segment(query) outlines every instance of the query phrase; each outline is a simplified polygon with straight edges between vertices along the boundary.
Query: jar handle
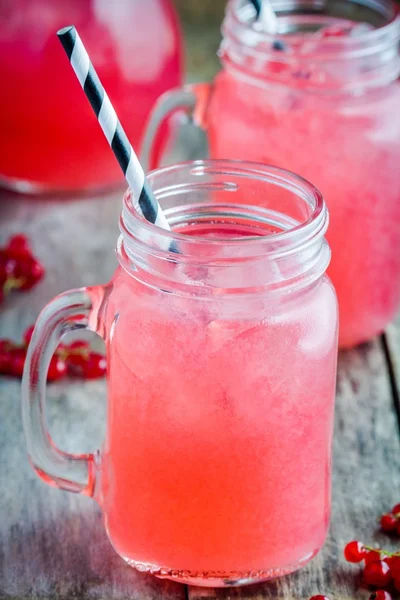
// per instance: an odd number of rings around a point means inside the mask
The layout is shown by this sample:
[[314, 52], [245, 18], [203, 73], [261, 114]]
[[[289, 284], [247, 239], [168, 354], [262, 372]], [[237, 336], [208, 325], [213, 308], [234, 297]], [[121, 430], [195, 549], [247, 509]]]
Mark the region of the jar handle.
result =
[[37, 320], [29, 346], [25, 363], [22, 385], [22, 418], [30, 462], [39, 477], [49, 484], [68, 491], [92, 496], [94, 492], [97, 454], [72, 454], [64, 452], [55, 446], [48, 432], [46, 417], [46, 381], [50, 361], [61, 339], [66, 333], [80, 329], [87, 329], [97, 332], [104, 340], [103, 310], [110, 286], [97, 286], [68, 291], [54, 298], [43, 310]]
[[158, 167], [159, 157], [156, 157], [155, 152], [157, 145], [158, 136], [165, 121], [176, 111], [184, 109], [188, 113], [193, 122], [199, 127], [206, 130], [206, 119], [208, 106], [213, 86], [213, 83], [199, 83], [186, 86], [166, 92], [158, 99], [151, 113], [146, 126], [141, 148], [140, 160], [145, 172], [152, 170]]

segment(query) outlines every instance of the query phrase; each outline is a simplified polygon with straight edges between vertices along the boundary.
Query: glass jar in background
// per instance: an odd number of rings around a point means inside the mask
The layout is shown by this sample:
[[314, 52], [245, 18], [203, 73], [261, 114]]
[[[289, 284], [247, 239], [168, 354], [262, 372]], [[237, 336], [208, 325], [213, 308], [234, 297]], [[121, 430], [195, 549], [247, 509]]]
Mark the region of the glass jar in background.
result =
[[0, 3], [0, 80], [3, 86], [0, 101], [0, 184], [25, 193], [37, 193], [53, 191], [87, 190], [113, 185], [122, 181], [122, 175], [56, 36], [57, 29], [72, 24], [76, 26], [124, 127], [134, 146], [139, 144], [144, 123], [153, 104], [161, 93], [182, 83], [182, 56], [181, 37], [176, 16], [171, 0], [14, 0]]
[[[50, 302], [40, 315], [28, 350], [23, 383], [23, 420], [31, 462], [40, 478], [60, 488], [93, 496], [103, 509], [107, 533], [115, 549], [128, 564], [158, 576], [204, 586], [242, 585], [283, 575], [304, 566], [322, 547], [328, 528], [330, 512], [331, 454], [337, 351], [337, 305], [335, 292], [325, 273], [331, 255], [324, 237], [329, 219], [321, 194], [311, 184], [289, 172], [258, 164], [223, 161], [196, 161], [151, 172], [149, 181], [173, 230], [163, 230], [147, 222], [137, 213], [130, 192], [125, 193], [117, 253], [120, 265], [109, 285], [69, 291]], [[49, 360], [62, 335], [71, 330], [87, 327], [106, 340], [108, 367], [108, 412], [105, 442], [100, 454], [70, 456], [55, 448], [45, 428], [45, 385]]]
[[245, 0], [232, 0], [227, 8], [220, 54], [223, 67], [212, 84], [203, 84], [168, 94], [161, 99], [152, 116], [144, 144], [143, 160], [154, 165], [151, 146], [158, 124], [168, 112], [182, 105], [193, 107], [195, 121], [207, 129], [211, 157], [256, 160], [288, 168], [314, 182], [324, 194], [330, 213], [331, 223], [327, 238], [333, 251], [329, 273], [338, 293], [340, 312], [340, 345], [346, 347], [365, 341], [382, 331], [395, 314], [400, 304], [400, 58], [399, 50], [400, 28], [399, 8], [390, 0], [360, 0], [295, 1], [290, 7], [282, 0], [273, 0], [273, 6], [279, 18], [279, 35], [273, 36], [263, 33], [254, 22], [253, 7]]

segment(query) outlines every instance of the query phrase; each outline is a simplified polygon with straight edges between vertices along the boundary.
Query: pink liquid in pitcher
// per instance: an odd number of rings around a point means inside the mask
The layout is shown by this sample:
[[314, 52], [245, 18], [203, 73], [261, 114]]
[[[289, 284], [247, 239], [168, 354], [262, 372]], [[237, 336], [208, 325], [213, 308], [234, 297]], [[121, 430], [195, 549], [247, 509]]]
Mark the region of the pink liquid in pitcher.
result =
[[[322, 191], [330, 213], [330, 224], [327, 236], [332, 252], [332, 258], [328, 273], [337, 291], [340, 310], [340, 346], [350, 346], [368, 339], [380, 332], [395, 315], [400, 303], [400, 84], [396, 81], [353, 93], [340, 90], [342, 69], [354, 70], [354, 77], [346, 80], [353, 85], [368, 62], [355, 67], [349, 59], [345, 67], [338, 67], [332, 75], [336, 91], [328, 90], [331, 80], [318, 84], [318, 77], [324, 77], [313, 64], [308, 74], [304, 71], [293, 75], [292, 66], [281, 65], [278, 52], [265, 59], [261, 85], [228, 68], [219, 73], [215, 82], [207, 116], [211, 157], [258, 161], [286, 168], [309, 179]], [[309, 82], [316, 80], [315, 89]]]
[[[321, 548], [327, 532], [330, 510], [331, 441], [333, 418], [334, 375], [336, 364], [336, 299], [331, 285], [326, 276], [298, 295], [292, 305], [266, 306], [264, 316], [260, 316], [260, 300], [239, 300], [232, 312], [222, 299], [217, 304], [151, 289], [120, 269], [116, 277], [108, 319], [113, 321], [109, 365], [109, 404], [108, 427], [102, 465], [102, 497], [107, 530], [115, 550], [131, 564], [162, 575], [213, 585], [214, 577], [227, 581], [274, 577], [292, 571], [308, 561]], [[209, 237], [213, 233], [205, 229], [203, 234]]]
[[65, 190], [77, 190], [107, 186], [122, 181], [123, 177], [57, 38], [56, 33], [59, 28], [72, 24], [76, 26], [133, 146], [137, 149], [145, 122], [152, 105], [161, 93], [180, 84], [182, 75], [181, 44], [176, 15], [169, 0], [34, 0], [15, 0], [0, 3], [0, 79], [4, 88], [0, 98], [0, 178], [5, 185], [28, 191]]

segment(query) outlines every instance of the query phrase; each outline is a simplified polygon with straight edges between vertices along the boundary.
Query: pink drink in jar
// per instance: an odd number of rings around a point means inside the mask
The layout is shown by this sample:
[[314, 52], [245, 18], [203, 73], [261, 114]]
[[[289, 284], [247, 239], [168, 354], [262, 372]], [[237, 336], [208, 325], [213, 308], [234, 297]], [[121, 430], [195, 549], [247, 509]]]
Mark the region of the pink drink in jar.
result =
[[[400, 70], [399, 42], [400, 38], [400, 19], [398, 7], [389, 0], [380, 0], [375, 3], [330, 0], [324, 6], [296, 1], [290, 11], [277, 0], [273, 4], [278, 16], [280, 34], [276, 36], [266, 35], [255, 25], [252, 5], [244, 0], [233, 0], [228, 6], [223, 28], [224, 37], [220, 52], [223, 68], [211, 86], [196, 86], [193, 91], [197, 99], [195, 117], [208, 132], [211, 157], [255, 160], [288, 168], [314, 182], [324, 194], [330, 213], [329, 241], [332, 251], [332, 261], [328, 271], [337, 291], [340, 310], [340, 346], [351, 346], [380, 333], [395, 314], [400, 303], [400, 86], [398, 78]], [[153, 118], [158, 121], [164, 109], [159, 107]], [[187, 102], [193, 104], [193, 95]]]
[[153, 104], [161, 93], [182, 82], [182, 55], [180, 33], [171, 0], [120, 0], [113, 2], [106, 0], [15, 0], [0, 4], [0, 78], [4, 88], [0, 98], [0, 127], [2, 139], [0, 154], [0, 181], [3, 185], [26, 192], [81, 190], [110, 186], [122, 181], [122, 176], [115, 160], [60, 45], [56, 35], [58, 29], [72, 23], [76, 26], [132, 144], [137, 148], [142, 134], [143, 124]]
[[[336, 326], [336, 299], [330, 283], [326, 280], [283, 315], [262, 313], [250, 303], [242, 302], [234, 313], [221, 305], [196, 311], [191, 300], [151, 294], [123, 271], [116, 280], [119, 290], [113, 301], [126, 307], [117, 326], [110, 355], [109, 425], [104, 457], [104, 507], [108, 534], [116, 551], [134, 566], [164, 573], [194, 583], [214, 585], [220, 580], [241, 583], [281, 576], [307, 563], [323, 545], [330, 519], [330, 443], [332, 431]], [[133, 294], [136, 303], [125, 304]], [[215, 230], [220, 239], [225, 230]]]
[[[172, 234], [144, 222], [133, 209], [130, 193], [125, 194], [121, 238], [118, 248], [119, 267], [109, 286], [70, 292], [52, 301], [39, 319], [29, 353], [24, 386], [24, 421], [31, 460], [39, 475], [63, 488], [93, 495], [102, 506], [108, 535], [116, 551], [132, 566], [159, 576], [206, 586], [239, 585], [276, 577], [300, 568], [320, 550], [326, 535], [330, 516], [331, 449], [337, 349], [337, 304], [334, 290], [325, 273], [330, 253], [323, 236], [327, 226], [327, 213], [321, 195], [310, 184], [288, 172], [256, 164], [210, 161], [184, 164], [154, 172], [148, 178], [172, 225]], [[106, 438], [100, 457], [66, 457], [66, 464], [52, 462], [53, 447], [45, 449], [49, 438], [36, 435], [36, 406], [39, 411], [37, 378], [45, 377], [46, 365], [39, 366], [48, 339], [54, 339], [52, 313], [63, 316], [58, 331], [74, 327], [81, 318], [106, 339], [108, 358], [108, 410]], [[89, 460], [89, 477], [81, 474]], [[172, 239], [178, 252], [169, 252]]]

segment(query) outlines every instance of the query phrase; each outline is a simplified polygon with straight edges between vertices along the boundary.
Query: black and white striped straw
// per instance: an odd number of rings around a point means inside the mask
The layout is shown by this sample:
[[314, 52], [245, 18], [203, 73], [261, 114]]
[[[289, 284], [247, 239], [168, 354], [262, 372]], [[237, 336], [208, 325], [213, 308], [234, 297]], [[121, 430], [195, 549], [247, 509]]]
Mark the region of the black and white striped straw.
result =
[[257, 16], [257, 20], [262, 24], [263, 28], [266, 33], [273, 34], [277, 33], [278, 29], [278, 20], [276, 15], [272, 7], [270, 0], [250, 0], [254, 7], [256, 11]]
[[144, 218], [154, 224], [165, 229], [170, 229], [168, 222], [146, 178], [142, 167], [121, 125], [114, 109], [89, 58], [88, 54], [74, 26], [69, 26], [59, 30], [57, 34], [63, 46], [78, 79], [98, 119], [100, 125], [123, 172], [128, 184]]

